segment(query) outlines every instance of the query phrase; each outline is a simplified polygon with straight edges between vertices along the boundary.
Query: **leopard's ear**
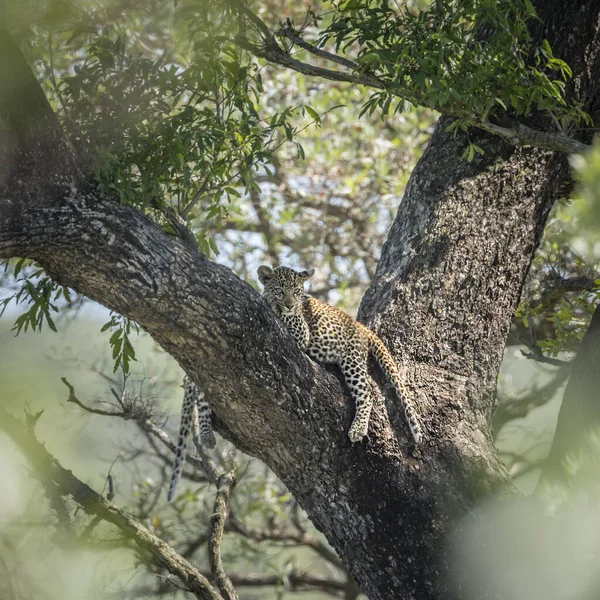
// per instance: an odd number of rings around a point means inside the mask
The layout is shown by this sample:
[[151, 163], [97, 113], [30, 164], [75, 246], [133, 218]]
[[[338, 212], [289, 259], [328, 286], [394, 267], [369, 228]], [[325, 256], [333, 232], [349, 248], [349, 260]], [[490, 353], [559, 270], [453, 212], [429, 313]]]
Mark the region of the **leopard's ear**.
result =
[[308, 270], [300, 271], [298, 274], [301, 279], [303, 280], [307, 280], [314, 275], [314, 269], [310, 269]]
[[269, 267], [265, 265], [261, 265], [257, 270], [259, 281], [264, 284], [268, 282], [272, 278], [273, 274], [273, 270]]

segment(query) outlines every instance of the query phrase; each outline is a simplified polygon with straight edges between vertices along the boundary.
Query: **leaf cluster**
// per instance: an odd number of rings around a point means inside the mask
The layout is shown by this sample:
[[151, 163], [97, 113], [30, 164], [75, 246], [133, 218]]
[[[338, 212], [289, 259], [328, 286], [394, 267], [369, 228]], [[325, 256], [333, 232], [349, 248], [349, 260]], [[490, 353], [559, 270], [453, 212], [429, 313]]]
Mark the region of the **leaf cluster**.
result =
[[364, 112], [402, 110], [405, 100], [458, 117], [453, 127], [465, 129], [471, 119], [485, 120], [507, 110], [517, 116], [529, 115], [533, 110], [549, 114], [563, 125], [586, 116], [577, 106], [567, 104], [564, 98], [565, 81], [573, 74], [565, 62], [554, 56], [547, 40], [538, 48], [533, 45], [528, 25], [537, 17], [530, 0], [455, 0], [448, 2], [434, 2], [422, 10], [386, 0], [332, 0], [333, 16], [329, 25], [320, 33], [319, 45], [334, 44], [337, 51], [355, 53], [361, 69], [375, 74], [385, 82], [385, 89], [374, 93], [363, 108]]
[[102, 192], [144, 209], [152, 199], [160, 201], [177, 197], [183, 207], [192, 192], [202, 190], [203, 194], [220, 197], [222, 190], [236, 172], [243, 173], [267, 157], [261, 148], [272, 129], [261, 124], [250, 95], [261, 85], [255, 68], [241, 67], [238, 61], [221, 56], [219, 35], [209, 36], [196, 45], [197, 61], [185, 70], [164, 55], [155, 60], [127, 52], [126, 36], [107, 31], [86, 48], [87, 58], [83, 66], [76, 67], [74, 75], [65, 77], [62, 82], [62, 92], [75, 140], [82, 149], [94, 155], [95, 174]]
[[112, 358], [114, 361], [113, 373], [120, 369], [127, 375], [130, 371], [130, 363], [137, 360], [134, 349], [131, 343], [130, 339], [132, 328], [137, 335], [139, 332], [139, 326], [128, 318], [111, 311], [111, 318], [105, 323], [101, 329], [102, 333], [110, 329], [111, 335], [109, 341], [112, 351]]
[[69, 289], [57, 283], [46, 275], [43, 269], [31, 260], [20, 259], [13, 264], [7, 261], [4, 268], [5, 273], [12, 268], [12, 276], [19, 289], [15, 293], [0, 299], [0, 318], [13, 301], [16, 305], [22, 304], [30, 307], [18, 316], [12, 329], [17, 335], [23, 331], [27, 332], [29, 328], [34, 332], [40, 332], [45, 322], [55, 333], [57, 329], [51, 314], [60, 312], [57, 303], [62, 299], [69, 303], [71, 302], [71, 295]]
[[[186, 219], [201, 215], [205, 222], [213, 221], [217, 229], [230, 204], [249, 188], [252, 173], [259, 169], [265, 169], [272, 160], [274, 148], [284, 140], [296, 143], [300, 156], [304, 151], [294, 140], [297, 128], [289, 122], [299, 109], [288, 105], [266, 119], [259, 115], [257, 107], [263, 88], [260, 68], [235, 45], [223, 15], [208, 5], [182, 7], [179, 18], [186, 21], [189, 39], [186, 56], [172, 56], [167, 49], [157, 58], [138, 52], [123, 30], [106, 27], [84, 48], [85, 60], [63, 76], [57, 85], [65, 125], [78, 148], [87, 158], [101, 193], [155, 215], [160, 220], [170, 206]], [[197, 232], [200, 248], [208, 254], [218, 250], [206, 227]]]

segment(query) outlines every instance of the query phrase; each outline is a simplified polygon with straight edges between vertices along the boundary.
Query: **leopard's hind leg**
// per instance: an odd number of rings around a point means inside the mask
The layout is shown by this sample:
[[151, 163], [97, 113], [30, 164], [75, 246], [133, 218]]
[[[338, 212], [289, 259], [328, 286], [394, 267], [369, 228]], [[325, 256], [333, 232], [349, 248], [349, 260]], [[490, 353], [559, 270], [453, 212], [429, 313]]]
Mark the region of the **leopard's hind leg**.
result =
[[343, 358], [339, 364], [344, 376], [347, 385], [352, 395], [355, 402], [355, 416], [349, 431], [348, 435], [352, 443], [361, 441], [363, 437], [367, 434], [370, 416], [373, 406], [373, 400], [370, 379], [368, 372], [368, 350], [360, 344], [356, 344], [347, 358]]

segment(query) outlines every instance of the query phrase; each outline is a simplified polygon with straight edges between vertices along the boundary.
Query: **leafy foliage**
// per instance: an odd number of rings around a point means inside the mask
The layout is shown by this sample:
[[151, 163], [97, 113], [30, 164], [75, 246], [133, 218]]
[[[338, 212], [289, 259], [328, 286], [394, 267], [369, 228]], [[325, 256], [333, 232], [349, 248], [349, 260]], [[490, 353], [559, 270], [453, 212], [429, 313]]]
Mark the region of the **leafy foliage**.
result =
[[162, 57], [155, 60], [129, 53], [125, 37], [107, 32], [88, 46], [86, 63], [62, 81], [61, 90], [70, 121], [76, 124], [76, 141], [89, 153], [93, 153], [96, 178], [103, 193], [144, 209], [149, 205], [161, 207], [165, 202], [173, 202], [181, 214], [187, 214], [200, 196], [210, 198], [206, 216], [217, 219], [221, 217], [221, 201], [239, 195], [231, 186], [232, 182], [244, 181], [250, 171], [269, 159], [266, 147], [277, 128], [284, 125], [290, 113], [290, 108], [267, 125], [260, 121], [251, 98], [258, 95], [261, 83], [256, 64], [241, 65], [237, 50], [223, 47], [223, 36], [209, 33], [194, 44], [195, 62], [186, 70]]
[[[134, 205], [163, 224], [169, 206], [193, 223], [200, 249], [208, 254], [222, 250], [221, 260], [251, 282], [257, 263], [266, 260], [319, 265], [313, 294], [353, 310], [376, 265], [378, 253], [414, 163], [421, 154], [433, 127], [433, 109], [457, 116], [456, 130], [506, 110], [520, 116], [540, 109], [565, 124], [584, 115], [563, 101], [562, 92], [570, 71], [546, 45], [532, 49], [527, 28], [535, 19], [530, 2], [469, 0], [438, 3], [408, 2], [401, 5], [357, 0], [331, 2], [322, 18], [311, 21], [304, 31], [322, 46], [331, 46], [356, 59], [360, 72], [373, 74], [386, 83], [386, 89], [371, 95], [362, 88], [327, 84], [263, 65], [240, 50], [235, 40], [242, 32], [234, 4], [188, 0], [176, 4], [102, 2], [92, 3], [88, 22], [69, 0], [50, 0], [44, 18], [31, 25], [35, 38], [29, 48], [69, 134], [88, 159], [103, 194]], [[255, 464], [242, 482], [232, 505], [237, 528], [227, 533], [240, 539], [225, 548], [227, 556], [274, 569], [284, 582], [286, 572], [279, 560], [282, 548], [293, 547], [310, 526], [272, 475]], [[560, 207], [533, 272], [545, 286], [554, 279], [597, 272], [597, 251], [582, 247], [577, 235], [597, 209], [599, 168], [580, 170], [590, 206]], [[549, 306], [535, 304], [540, 287], [533, 288], [517, 315], [533, 332], [535, 341], [548, 355], [575, 348], [598, 297], [598, 289], [561, 296]], [[167, 538], [193, 547], [192, 534], [213, 512], [205, 490], [192, 485], [179, 500], [180, 514], [157, 509], [161, 472], [154, 480], [144, 477], [134, 491], [138, 517]], [[29, 305], [17, 330], [54, 325], [50, 316], [70, 295], [26, 261], [13, 268], [21, 288], [0, 304], [3, 313], [11, 299]], [[137, 325], [114, 313], [102, 329], [109, 332], [114, 368], [128, 374], [136, 357], [130, 338]], [[260, 1], [261, 16], [276, 30], [283, 18], [303, 18], [304, 7]], [[296, 120], [303, 110], [319, 128], [302, 129]], [[571, 230], [563, 226], [573, 210], [582, 216]], [[480, 149], [471, 143], [464, 156], [471, 160]], [[429, 108], [415, 110], [404, 99]], [[333, 106], [346, 105], [322, 118]]]
[[[23, 331], [41, 331], [44, 323], [48, 325], [52, 331], [58, 331], [50, 313], [58, 313], [59, 309], [56, 304], [61, 298], [71, 303], [70, 289], [60, 285], [47, 276], [44, 271], [37, 264], [29, 260], [21, 259], [12, 264], [12, 275], [16, 284], [21, 287], [15, 293], [0, 300], [0, 318], [12, 301], [16, 304], [25, 304], [30, 307], [16, 319], [13, 329], [17, 335]], [[11, 263], [6, 261], [5, 272], [11, 268]]]
[[567, 105], [563, 94], [566, 81], [572, 74], [568, 64], [554, 56], [547, 40], [538, 48], [533, 47], [528, 25], [537, 16], [530, 0], [457, 0], [449, 2], [433, 2], [426, 8], [419, 10], [407, 5], [374, 0], [332, 0], [333, 16], [329, 25], [319, 35], [319, 46], [332, 42], [336, 49], [355, 52], [361, 68], [383, 78], [387, 88], [373, 94], [363, 108], [371, 114], [377, 107], [387, 114], [395, 101], [394, 111], [402, 110], [405, 100], [459, 117], [453, 126], [465, 129], [472, 119], [485, 120], [493, 114], [507, 110], [518, 116], [526, 115], [535, 110], [549, 113], [564, 124], [585, 117], [577, 106]]
[[112, 311], [110, 320], [104, 324], [101, 330], [103, 332], [109, 330], [112, 332], [109, 341], [112, 351], [112, 358], [114, 361], [113, 373], [121, 368], [126, 375], [130, 372], [130, 362], [136, 360], [135, 351], [130, 340], [130, 336], [132, 327], [136, 334], [139, 333], [139, 326], [133, 321]]

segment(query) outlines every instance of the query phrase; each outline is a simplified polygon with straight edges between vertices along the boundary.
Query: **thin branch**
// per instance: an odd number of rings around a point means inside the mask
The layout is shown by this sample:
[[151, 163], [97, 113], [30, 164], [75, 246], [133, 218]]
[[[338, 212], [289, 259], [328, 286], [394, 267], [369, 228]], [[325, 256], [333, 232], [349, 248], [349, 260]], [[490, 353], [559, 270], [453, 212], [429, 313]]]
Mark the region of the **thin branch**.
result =
[[[261, 223], [257, 223], [238, 220], [228, 220], [222, 224], [222, 230], [227, 230], [245, 233], [258, 233], [266, 237], [264, 225]], [[275, 233], [271, 227], [271, 234], [279, 240], [283, 245], [292, 247], [298, 241], [295, 239], [277, 231]]]
[[208, 549], [210, 569], [217, 586], [225, 600], [239, 600], [237, 593], [230, 579], [226, 573], [223, 566], [221, 556], [221, 547], [224, 529], [229, 510], [229, 502], [232, 490], [235, 485], [237, 480], [234, 471], [219, 476], [217, 491], [214, 504], [214, 509], [211, 521], [210, 531], [208, 543]]
[[162, 213], [173, 229], [188, 246], [197, 250], [198, 248], [198, 243], [192, 231], [188, 228], [186, 220], [187, 215], [195, 203], [197, 199], [202, 192], [200, 190], [198, 193], [180, 215], [172, 206], [161, 203], [155, 198], [151, 199], [150, 204]]
[[180, 212], [182, 218], [185, 220], [190, 212], [205, 193], [208, 189], [209, 185], [209, 179], [207, 178], [200, 188], [196, 192], [190, 201], [183, 208]]
[[566, 278], [558, 277], [554, 278], [546, 289], [544, 289], [539, 298], [531, 302], [530, 307], [536, 309], [547, 308], [553, 304], [566, 293], [589, 291], [590, 292], [597, 288], [595, 281], [599, 276], [590, 277], [584, 276], [575, 276]]
[[61, 380], [69, 389], [69, 396], [66, 401], [75, 404], [87, 412], [103, 416], [122, 416], [124, 413], [120, 411], [107, 411], [100, 409], [92, 408], [84, 404], [75, 396], [74, 391], [74, 387], [69, 383], [65, 377], [62, 377]]
[[341, 56], [321, 49], [305, 41], [295, 30], [290, 27], [282, 27], [277, 33], [282, 36], [287, 38], [295, 44], [314, 55], [329, 61], [337, 63], [353, 70], [360, 70], [360, 64]]
[[237, 587], [257, 587], [281, 585], [283, 583], [290, 589], [298, 591], [304, 591], [317, 590], [326, 592], [332, 595], [339, 591], [344, 591], [345, 584], [334, 580], [293, 571], [284, 575], [276, 575], [268, 576], [257, 574], [248, 574], [232, 575], [231, 578]]
[[[162, 452], [159, 443], [167, 447], [172, 452], [175, 447], [164, 431], [157, 428], [158, 432], [160, 430], [166, 439], [158, 438], [152, 433], [141, 426], [142, 431], [153, 451], [157, 459], [164, 465], [172, 466], [172, 457]], [[181, 477], [187, 479], [195, 483], [206, 483], [210, 482], [204, 473], [200, 474], [202, 472], [201, 463], [196, 457], [186, 455], [186, 462], [191, 468], [185, 468]], [[165, 444], [167, 440], [169, 444]], [[139, 423], [135, 423], [139, 426]]]
[[521, 349], [521, 354], [526, 358], [532, 360], [542, 363], [547, 364], [558, 367], [571, 368], [571, 361], [567, 361], [550, 357], [545, 356], [540, 350], [534, 347], [530, 347], [532, 351], [528, 353]]
[[527, 416], [534, 408], [542, 406], [548, 403], [554, 396], [557, 390], [563, 385], [570, 375], [570, 369], [562, 368], [556, 374], [549, 382], [521, 396], [499, 401], [498, 406], [494, 414], [492, 421], [492, 432], [495, 439], [501, 429], [510, 421]]
[[[166, 432], [155, 424], [151, 416], [143, 406], [136, 404], [131, 406], [122, 404], [124, 410], [118, 411], [109, 411], [93, 408], [80, 401], [74, 394], [74, 388], [63, 376], [62, 380], [69, 389], [69, 396], [66, 401], [75, 404], [87, 412], [103, 416], [117, 417], [127, 420], [133, 420], [144, 431], [152, 435], [174, 453], [176, 452], [176, 446], [171, 440]], [[201, 446], [196, 447], [202, 449], [199, 453], [200, 459], [187, 454], [184, 461], [196, 468], [204, 470], [212, 483], [216, 483], [218, 477], [215, 473], [215, 467], [210, 458], [203, 450]], [[114, 394], [118, 396], [115, 391], [111, 389]]]
[[[335, 597], [345, 598], [346, 583], [293, 570], [284, 574], [265, 575], [257, 573], [231, 574], [231, 580], [236, 587], [260, 588], [267, 587], [283, 586], [285, 590], [296, 591], [321, 591]], [[140, 586], [129, 592], [127, 597], [132, 598], [145, 597], [151, 595], [163, 595], [162, 586], [157, 589], [149, 586]], [[204, 574], [206, 578], [210, 576], [209, 572]]]
[[259, 227], [263, 235], [266, 247], [266, 252], [275, 267], [279, 265], [279, 257], [277, 249], [278, 242], [271, 226], [271, 221], [267, 212], [264, 208], [262, 204], [261, 192], [251, 185], [249, 194], [252, 205], [259, 223]]
[[117, 527], [127, 539], [131, 539], [154, 566], [163, 568], [180, 579], [194, 596], [200, 600], [223, 600], [220, 595], [197, 569], [179, 555], [167, 544], [153, 534], [136, 520], [103, 497], [73, 475], [71, 471], [64, 469], [55, 457], [50, 454], [42, 443], [36, 438], [34, 430], [35, 418], [28, 415], [26, 425], [0, 407], [0, 428], [6, 432], [30, 463], [36, 478], [51, 480], [57, 491], [62, 496], [71, 495], [86, 513], [98, 516]]
[[330, 549], [327, 545], [304, 531], [285, 530], [265, 531], [247, 527], [232, 516], [226, 526], [226, 530], [237, 533], [247, 538], [258, 542], [267, 541], [291, 542], [309, 547], [319, 554], [323, 558], [337, 567], [345, 570], [345, 567], [335, 552]]
[[357, 84], [378, 89], [385, 89], [385, 83], [377, 77], [367, 73], [350, 73], [319, 67], [305, 63], [294, 58], [277, 44], [273, 45], [257, 45], [251, 42], [247, 39], [238, 37], [236, 41], [242, 48], [251, 52], [256, 56], [267, 60], [275, 64], [291, 69], [309, 76], [319, 77], [330, 80]]

